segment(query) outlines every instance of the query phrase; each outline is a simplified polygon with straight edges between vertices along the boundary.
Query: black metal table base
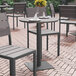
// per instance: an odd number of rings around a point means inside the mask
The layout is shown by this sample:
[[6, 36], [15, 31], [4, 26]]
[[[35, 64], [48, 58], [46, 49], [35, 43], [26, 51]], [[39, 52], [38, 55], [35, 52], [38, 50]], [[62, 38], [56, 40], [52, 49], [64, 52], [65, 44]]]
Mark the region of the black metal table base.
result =
[[[47, 62], [46, 61], [42, 61], [41, 64], [41, 66], [39, 67], [37, 67], [37, 71], [50, 69], [54, 69], [54, 67]], [[33, 71], [33, 63], [32, 62], [28, 62], [24, 64], [31, 70], [29, 71]]]

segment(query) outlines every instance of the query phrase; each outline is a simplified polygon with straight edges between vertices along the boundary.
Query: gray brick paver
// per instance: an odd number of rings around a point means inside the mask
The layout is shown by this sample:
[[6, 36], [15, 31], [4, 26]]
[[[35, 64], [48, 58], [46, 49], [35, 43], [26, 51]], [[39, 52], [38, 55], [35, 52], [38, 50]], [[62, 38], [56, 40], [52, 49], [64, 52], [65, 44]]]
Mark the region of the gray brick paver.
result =
[[62, 62], [60, 61], [58, 61], [57, 60], [56, 65], [58, 65]]
[[65, 68], [69, 65], [65, 64], [61, 67], [64, 69], [67, 69]]
[[54, 69], [50, 69], [52, 70], [47, 71], [48, 76], [54, 71]]
[[54, 71], [48, 76], [55, 76], [57, 72], [55, 71]]
[[71, 67], [70, 68], [69, 64], [65, 70], [67, 73], [70, 71]]
[[76, 71], [75, 71], [72, 76], [76, 76]]
[[55, 76], [60, 76], [60, 74], [55, 74]]
[[61, 62], [59, 65], [59, 67], [62, 67], [64, 64], [64, 62]]
[[76, 60], [76, 56], [73, 60], [74, 63]]
[[73, 74], [75, 69], [70, 69], [69, 74]]

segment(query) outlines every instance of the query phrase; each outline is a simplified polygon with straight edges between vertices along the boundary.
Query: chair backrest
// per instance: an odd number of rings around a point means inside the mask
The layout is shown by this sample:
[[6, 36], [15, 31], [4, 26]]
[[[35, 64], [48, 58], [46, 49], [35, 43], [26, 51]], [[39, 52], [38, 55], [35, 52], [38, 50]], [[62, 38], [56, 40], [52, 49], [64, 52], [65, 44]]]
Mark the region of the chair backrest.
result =
[[6, 13], [0, 13], [0, 37], [8, 35], [9, 41], [9, 45], [11, 45], [11, 41], [10, 30], [8, 21]]
[[50, 5], [51, 17], [55, 17], [55, 12], [54, 7], [52, 3], [50, 3], [49, 7]]
[[0, 13], [0, 37], [3, 36], [11, 34], [10, 33], [10, 31], [8, 21], [7, 17], [5, 13]]
[[76, 18], [76, 5], [59, 5], [59, 16], [62, 17], [75, 18]]
[[37, 8], [29, 7], [31, 8], [26, 8], [26, 16], [29, 17], [34, 17], [34, 16], [36, 12]]
[[6, 0], [2, 0], [2, 4], [4, 4], [8, 2]]
[[34, 17], [35, 14], [38, 10], [38, 16], [43, 16], [43, 13], [44, 11], [46, 16], [46, 8], [44, 7], [33, 7], [35, 8], [32, 7], [30, 8], [26, 8], [26, 16], [29, 17]]
[[46, 15], [47, 15], [46, 11], [46, 7], [39, 7], [39, 12], [38, 16], [43, 16], [43, 11], [45, 14]]
[[14, 10], [13, 9], [13, 13], [24, 14], [26, 13], [26, 2], [15, 2], [13, 6]]

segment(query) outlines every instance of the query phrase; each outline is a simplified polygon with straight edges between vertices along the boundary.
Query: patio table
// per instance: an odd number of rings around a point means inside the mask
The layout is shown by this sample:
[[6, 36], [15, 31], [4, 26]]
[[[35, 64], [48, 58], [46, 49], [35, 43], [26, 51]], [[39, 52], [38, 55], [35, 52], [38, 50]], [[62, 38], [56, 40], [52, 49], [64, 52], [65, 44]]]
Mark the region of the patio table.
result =
[[[56, 22], [58, 21], [58, 18], [54, 18], [56, 17], [52, 18], [49, 18], [45, 19], [47, 18], [43, 19], [39, 19], [29, 18], [21, 18], [20, 20], [21, 22], [32, 23], [37, 23], [37, 70], [41, 70], [50, 69], [54, 69], [54, 67], [47, 62], [45, 61], [41, 61], [42, 57], [42, 47], [41, 34], [41, 30], [42, 32], [41, 27], [41, 23], [45, 23]], [[33, 71], [33, 67], [31, 66], [34, 64], [30, 63], [25, 63], [28, 68], [32, 71]]]
[[1, 11], [2, 12], [3, 12], [3, 8], [9, 7], [9, 5], [0, 5]]

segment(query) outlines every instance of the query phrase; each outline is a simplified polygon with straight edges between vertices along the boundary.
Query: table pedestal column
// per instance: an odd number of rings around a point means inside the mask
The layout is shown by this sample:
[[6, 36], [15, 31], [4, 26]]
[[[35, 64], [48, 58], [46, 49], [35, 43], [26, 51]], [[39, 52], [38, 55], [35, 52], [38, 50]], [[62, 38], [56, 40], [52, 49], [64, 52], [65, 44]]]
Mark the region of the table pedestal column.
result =
[[[54, 67], [47, 62], [45, 61], [41, 61], [42, 57], [42, 43], [41, 30], [41, 23], [37, 23], [37, 71], [42, 70], [50, 69], [54, 69]], [[32, 71], [33, 71], [33, 63], [25, 63], [26, 66]]]

